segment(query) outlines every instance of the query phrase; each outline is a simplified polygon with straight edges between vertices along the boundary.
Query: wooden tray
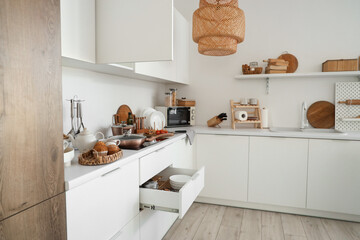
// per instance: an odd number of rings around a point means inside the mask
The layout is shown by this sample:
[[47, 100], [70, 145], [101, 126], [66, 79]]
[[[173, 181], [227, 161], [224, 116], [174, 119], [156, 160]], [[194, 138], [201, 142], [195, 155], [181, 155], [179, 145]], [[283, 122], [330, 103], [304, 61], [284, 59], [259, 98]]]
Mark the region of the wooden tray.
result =
[[84, 165], [93, 166], [97, 165], [101, 165], [111, 163], [116, 161], [120, 159], [123, 155], [123, 153], [121, 149], [120, 150], [120, 151], [114, 154], [105, 156], [97, 156], [97, 152], [95, 150], [91, 150], [80, 155], [79, 154], [78, 160], [79, 164]]
[[118, 108], [115, 119], [115, 124], [118, 124], [122, 122], [123, 121], [127, 121], [128, 117], [128, 114], [130, 111], [132, 115], [132, 111], [128, 105], [122, 105]]

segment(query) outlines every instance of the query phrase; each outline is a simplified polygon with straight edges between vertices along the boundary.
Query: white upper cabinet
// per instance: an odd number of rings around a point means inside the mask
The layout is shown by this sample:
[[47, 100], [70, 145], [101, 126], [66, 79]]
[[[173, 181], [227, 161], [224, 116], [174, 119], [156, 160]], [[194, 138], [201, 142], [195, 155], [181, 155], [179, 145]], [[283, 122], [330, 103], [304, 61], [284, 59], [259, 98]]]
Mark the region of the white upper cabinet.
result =
[[190, 30], [189, 23], [181, 13], [174, 8], [174, 41], [173, 39], [174, 47], [174, 56], [173, 61], [144, 62], [135, 63], [135, 72], [139, 74], [143, 74], [149, 76], [160, 78], [175, 82], [189, 84], [189, 32]]
[[61, 0], [61, 36], [62, 52], [62, 56], [67, 58], [76, 59], [87, 62], [95, 63], [96, 59], [95, 52], [95, 0]]
[[96, 0], [96, 55], [97, 63], [110, 63], [133, 62], [156, 61], [166, 61], [173, 60], [173, 0]]

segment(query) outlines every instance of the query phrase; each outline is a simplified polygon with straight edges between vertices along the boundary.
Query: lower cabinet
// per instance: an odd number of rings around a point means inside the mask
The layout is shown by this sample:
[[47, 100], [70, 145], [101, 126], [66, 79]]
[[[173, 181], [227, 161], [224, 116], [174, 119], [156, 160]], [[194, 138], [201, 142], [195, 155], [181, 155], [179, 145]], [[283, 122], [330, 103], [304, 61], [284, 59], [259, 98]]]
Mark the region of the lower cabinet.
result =
[[205, 197], [239, 201], [247, 201], [248, 171], [248, 159], [249, 137], [245, 136], [213, 135], [197, 134], [196, 138], [197, 150], [197, 167], [205, 166], [206, 170], [205, 181], [205, 185], [203, 190], [200, 194], [201, 197]]
[[308, 139], [265, 137], [250, 137], [249, 160], [249, 196], [248, 201], [251, 202], [285, 206], [302, 208], [306, 208], [306, 193], [307, 171]]
[[51, 239], [62, 240], [66, 240], [66, 228], [65, 205], [65, 193], [62, 193], [23, 211], [0, 222], [0, 240], [25, 240], [29, 239], [46, 240]]
[[127, 164], [102, 175], [102, 176], [88, 182], [80, 186], [66, 192], [67, 231], [69, 240], [76, 239], [84, 239], [88, 240], [109, 239], [115, 235], [129, 222], [139, 213], [139, 163], [137, 159]]
[[170, 156], [171, 156], [173, 162], [172, 166], [178, 168], [184, 168], [193, 169], [195, 168], [193, 158], [193, 145], [189, 145], [191, 144], [186, 136], [185, 138], [174, 143], [169, 146], [171, 150]]
[[309, 161], [308, 186], [307, 207], [311, 209], [350, 214], [360, 215], [360, 141], [325, 140], [315, 140], [311, 139], [309, 143]]

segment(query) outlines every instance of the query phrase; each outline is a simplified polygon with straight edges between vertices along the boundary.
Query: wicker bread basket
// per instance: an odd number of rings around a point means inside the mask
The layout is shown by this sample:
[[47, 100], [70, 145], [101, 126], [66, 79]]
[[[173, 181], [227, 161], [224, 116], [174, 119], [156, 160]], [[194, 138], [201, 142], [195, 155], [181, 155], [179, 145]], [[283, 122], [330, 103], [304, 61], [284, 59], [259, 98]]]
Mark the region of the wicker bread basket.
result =
[[121, 149], [120, 150], [120, 151], [111, 155], [104, 156], [100, 156], [97, 152], [96, 150], [91, 150], [80, 155], [79, 154], [78, 160], [79, 164], [84, 165], [94, 166], [95, 165], [101, 165], [111, 163], [116, 161], [120, 159], [123, 155], [123, 153]]

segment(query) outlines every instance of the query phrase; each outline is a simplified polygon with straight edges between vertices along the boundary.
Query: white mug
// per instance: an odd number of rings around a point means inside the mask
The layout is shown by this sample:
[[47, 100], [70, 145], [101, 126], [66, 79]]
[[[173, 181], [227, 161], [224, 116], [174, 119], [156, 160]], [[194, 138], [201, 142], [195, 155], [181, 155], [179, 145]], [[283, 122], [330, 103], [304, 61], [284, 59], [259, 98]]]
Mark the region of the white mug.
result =
[[115, 145], [119, 145], [120, 144], [120, 140], [109, 140], [107, 141], [106, 142], [106, 146]]

